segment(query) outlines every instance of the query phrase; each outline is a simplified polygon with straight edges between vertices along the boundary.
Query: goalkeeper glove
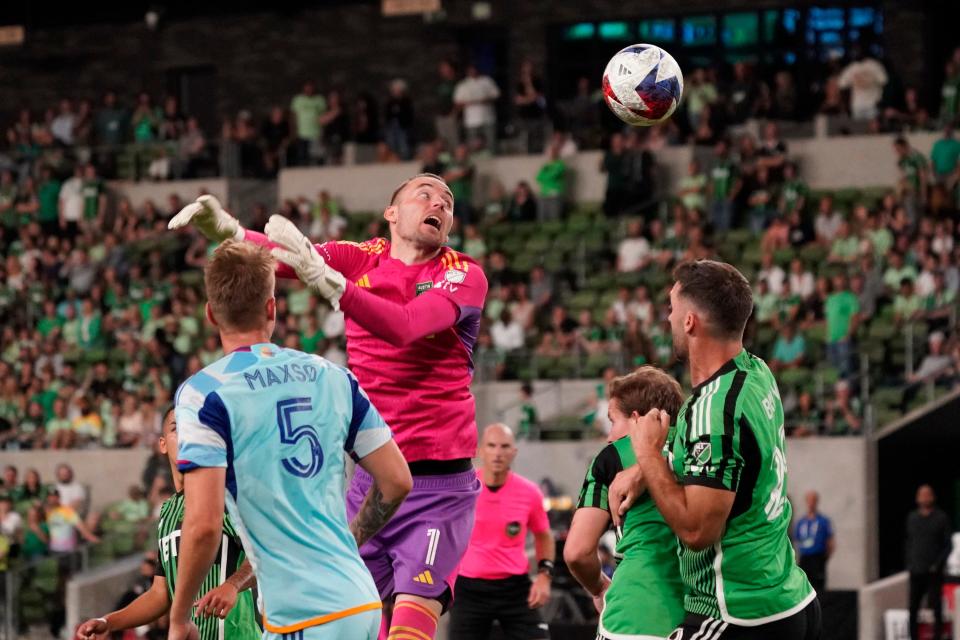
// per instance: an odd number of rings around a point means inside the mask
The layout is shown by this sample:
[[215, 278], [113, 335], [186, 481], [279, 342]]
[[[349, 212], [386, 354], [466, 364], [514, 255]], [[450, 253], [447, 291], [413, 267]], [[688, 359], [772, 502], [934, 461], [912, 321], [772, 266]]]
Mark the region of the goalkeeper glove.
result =
[[291, 221], [280, 215], [272, 215], [264, 229], [269, 240], [277, 246], [270, 251], [275, 258], [293, 268], [300, 280], [313, 290], [329, 301], [334, 310], [339, 310], [339, 301], [345, 291], [346, 279], [340, 272], [328, 266], [314, 246]]
[[215, 197], [208, 195], [203, 195], [194, 202], [187, 205], [169, 221], [168, 228], [173, 230], [181, 228], [191, 223], [209, 240], [216, 242], [222, 242], [229, 239], [244, 240], [244, 230], [237, 219], [226, 211]]

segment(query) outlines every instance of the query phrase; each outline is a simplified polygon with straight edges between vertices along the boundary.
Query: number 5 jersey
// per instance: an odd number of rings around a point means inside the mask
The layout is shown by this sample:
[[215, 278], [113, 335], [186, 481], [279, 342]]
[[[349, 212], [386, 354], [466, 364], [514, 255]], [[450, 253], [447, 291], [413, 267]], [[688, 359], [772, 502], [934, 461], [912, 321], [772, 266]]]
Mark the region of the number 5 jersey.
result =
[[199, 467], [226, 468], [226, 505], [257, 575], [263, 602], [265, 627], [273, 633], [290, 633], [380, 607], [380, 598], [348, 526], [344, 500], [344, 451], [357, 461], [389, 442], [392, 433], [349, 371], [318, 356], [269, 344], [257, 344], [234, 352], [204, 368], [182, 384], [175, 397], [179, 442], [179, 469], [186, 472]]

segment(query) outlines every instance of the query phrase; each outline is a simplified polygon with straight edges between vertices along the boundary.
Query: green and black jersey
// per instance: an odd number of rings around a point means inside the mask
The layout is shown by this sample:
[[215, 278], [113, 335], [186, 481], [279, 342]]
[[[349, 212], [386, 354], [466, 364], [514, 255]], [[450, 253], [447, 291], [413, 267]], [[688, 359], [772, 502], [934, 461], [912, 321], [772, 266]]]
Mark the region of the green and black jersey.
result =
[[[178, 561], [185, 500], [182, 492], [174, 495], [162, 504], [158, 525], [159, 564], [156, 575], [165, 578], [169, 596], [172, 603], [176, 586]], [[256, 620], [256, 612], [251, 589], [239, 594], [235, 605], [224, 621], [215, 617], [193, 617], [200, 633], [200, 640], [258, 640], [262, 634]], [[245, 557], [239, 536], [234, 528], [228, 515], [224, 514], [222, 541], [215, 560], [200, 589], [198, 598], [220, 585], [241, 566]]]
[[721, 541], [699, 552], [680, 545], [680, 568], [685, 588], [685, 607], [688, 612], [723, 620], [734, 625], [754, 626], [786, 618], [806, 606], [816, 595], [802, 570], [797, 565], [788, 534], [792, 510], [787, 498], [784, 415], [777, 384], [768, 366], [759, 358], [743, 351], [695, 389], [679, 411], [673, 449], [673, 466], [678, 479], [686, 485], [701, 485], [737, 493]]
[[[678, 564], [676, 538], [648, 494], [644, 494], [627, 513], [621, 526], [616, 529], [617, 539], [616, 556], [620, 561], [605, 596], [605, 605], [600, 621], [600, 636], [609, 638], [666, 637], [682, 622], [684, 616], [683, 601], [683, 587]], [[624, 437], [606, 446], [593, 460], [585, 478], [577, 508], [595, 508], [609, 512], [608, 489], [618, 472], [637, 463], [629, 438]]]

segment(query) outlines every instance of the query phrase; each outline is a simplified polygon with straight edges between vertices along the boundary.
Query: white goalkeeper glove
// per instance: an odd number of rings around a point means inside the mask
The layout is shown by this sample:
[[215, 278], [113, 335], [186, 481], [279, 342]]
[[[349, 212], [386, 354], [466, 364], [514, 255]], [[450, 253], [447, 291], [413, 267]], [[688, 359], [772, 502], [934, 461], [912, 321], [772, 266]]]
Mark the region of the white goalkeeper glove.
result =
[[279, 215], [272, 215], [264, 229], [269, 240], [277, 246], [270, 251], [275, 258], [293, 268], [300, 280], [313, 290], [329, 301], [334, 310], [339, 310], [339, 301], [345, 291], [346, 279], [340, 272], [328, 266], [309, 239], [288, 219]]
[[168, 228], [174, 230], [192, 224], [209, 240], [219, 243], [229, 239], [244, 240], [244, 230], [237, 219], [223, 209], [219, 201], [215, 197], [208, 195], [202, 195], [194, 202], [187, 205], [169, 221]]

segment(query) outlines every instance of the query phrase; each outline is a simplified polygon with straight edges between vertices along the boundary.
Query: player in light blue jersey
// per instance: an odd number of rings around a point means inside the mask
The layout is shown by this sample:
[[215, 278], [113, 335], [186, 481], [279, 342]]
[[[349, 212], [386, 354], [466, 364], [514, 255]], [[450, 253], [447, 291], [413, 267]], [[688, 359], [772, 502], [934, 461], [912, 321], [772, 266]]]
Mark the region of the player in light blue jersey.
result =
[[[190, 614], [198, 587], [215, 556], [225, 501], [255, 571], [263, 600], [265, 640], [374, 640], [380, 625], [380, 597], [357, 549], [391, 518], [413, 485], [409, 470], [388, 428], [350, 372], [319, 357], [269, 343], [275, 325], [274, 262], [267, 250], [255, 244], [227, 241], [216, 250], [206, 268], [207, 317], [219, 330], [225, 356], [182, 383], [175, 399], [180, 442], [178, 466], [183, 471], [186, 501], [181, 541], [178, 586], [171, 609], [170, 640], [197, 638]], [[348, 526], [344, 498], [344, 450], [376, 481], [354, 521]]]

